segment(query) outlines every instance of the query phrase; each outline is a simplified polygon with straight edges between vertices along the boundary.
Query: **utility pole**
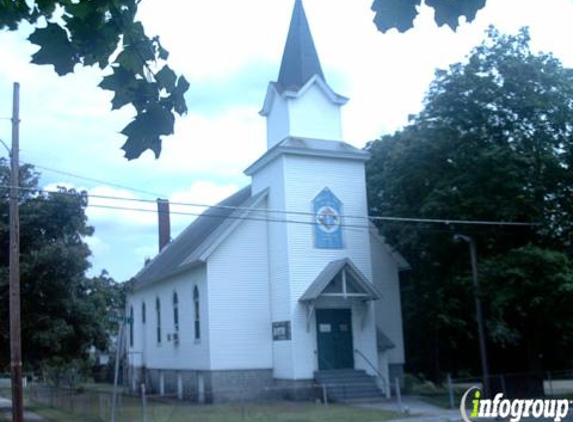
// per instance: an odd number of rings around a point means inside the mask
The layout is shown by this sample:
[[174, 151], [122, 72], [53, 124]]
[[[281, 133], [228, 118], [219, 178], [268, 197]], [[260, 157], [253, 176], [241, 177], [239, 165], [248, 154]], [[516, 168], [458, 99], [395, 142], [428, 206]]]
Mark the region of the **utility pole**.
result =
[[20, 86], [18, 82], [14, 83], [13, 98], [12, 129], [12, 145], [10, 155], [11, 159], [10, 200], [10, 236], [9, 269], [10, 334], [11, 356], [12, 409], [12, 422], [23, 422], [22, 360], [21, 351], [20, 294], [20, 254], [19, 205], [19, 127], [20, 120], [19, 115], [19, 102]]
[[478, 272], [477, 247], [474, 239], [471, 237], [459, 234], [455, 234], [454, 237], [454, 241], [462, 240], [468, 243], [470, 248], [473, 286], [473, 293], [475, 304], [478, 329], [481, 362], [484, 386], [484, 397], [490, 397], [490, 385], [488, 364], [486, 343], [483, 318], [479, 287]]

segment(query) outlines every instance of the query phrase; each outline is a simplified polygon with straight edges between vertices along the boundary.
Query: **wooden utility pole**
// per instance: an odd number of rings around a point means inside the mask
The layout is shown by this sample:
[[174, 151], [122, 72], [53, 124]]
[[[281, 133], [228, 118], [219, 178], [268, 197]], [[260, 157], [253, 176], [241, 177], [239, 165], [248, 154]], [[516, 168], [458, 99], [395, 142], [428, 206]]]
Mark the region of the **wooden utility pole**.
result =
[[20, 238], [19, 221], [19, 127], [20, 120], [19, 115], [19, 102], [20, 86], [18, 82], [14, 83], [13, 100], [12, 127], [11, 167], [10, 192], [10, 240], [9, 263], [10, 331], [12, 399], [12, 422], [23, 422], [23, 399], [22, 376], [21, 335], [20, 310], [20, 247], [19, 242]]
[[472, 237], [459, 234], [455, 234], [454, 240], [462, 240], [468, 243], [470, 248], [470, 253], [472, 273], [473, 289], [473, 293], [476, 311], [476, 315], [481, 361], [483, 379], [484, 397], [490, 398], [490, 385], [486, 342], [485, 331], [485, 325], [483, 319], [482, 306], [480, 296], [478, 273], [477, 246], [475, 241]]

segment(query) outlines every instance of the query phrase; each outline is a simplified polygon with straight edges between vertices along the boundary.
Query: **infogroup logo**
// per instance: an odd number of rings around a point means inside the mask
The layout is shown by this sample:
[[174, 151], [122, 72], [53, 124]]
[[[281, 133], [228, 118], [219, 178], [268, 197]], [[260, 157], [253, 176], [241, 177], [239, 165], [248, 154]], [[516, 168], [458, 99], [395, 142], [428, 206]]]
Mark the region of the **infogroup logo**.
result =
[[[472, 387], [463, 394], [460, 406], [460, 410], [462, 418], [465, 422], [476, 422], [475, 418], [495, 418], [508, 419], [512, 422], [518, 422], [523, 418], [534, 418], [553, 419], [554, 422], [559, 422], [566, 417], [569, 411], [569, 407], [572, 401], [565, 399], [504, 399], [502, 393], [496, 394], [493, 399], [486, 399], [482, 398], [482, 393], [479, 387]], [[468, 399], [471, 399], [470, 412], [468, 416]]]

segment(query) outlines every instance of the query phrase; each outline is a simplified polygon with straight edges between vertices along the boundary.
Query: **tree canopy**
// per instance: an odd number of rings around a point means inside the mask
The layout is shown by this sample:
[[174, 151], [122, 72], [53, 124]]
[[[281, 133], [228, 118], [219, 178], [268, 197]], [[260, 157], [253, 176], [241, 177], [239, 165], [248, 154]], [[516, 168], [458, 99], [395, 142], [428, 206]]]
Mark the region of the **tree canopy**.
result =
[[135, 19], [140, 0], [105, 0], [91, 1], [57, 0], [28, 1], [20, 0], [0, 0], [0, 29], [16, 30], [22, 22], [28, 22], [36, 27], [28, 40], [41, 48], [32, 56], [32, 63], [43, 65], [53, 65], [57, 74], [61, 76], [73, 72], [76, 66], [97, 66], [106, 73], [99, 87], [114, 92], [111, 109], [118, 109], [131, 104], [136, 112], [135, 118], [121, 131], [127, 138], [122, 148], [127, 159], [137, 158], [147, 150], [151, 150], [158, 158], [161, 152], [162, 137], [172, 134], [174, 129], [175, 113], [182, 115], [187, 111], [184, 95], [190, 85], [183, 76], [178, 76], [166, 63], [169, 53], [162, 45], [158, 36], [150, 37], [146, 35], [143, 25]]
[[[403, 284], [406, 333], [413, 368], [437, 376], [444, 370], [463, 370], [477, 367], [478, 357], [472, 297], [468, 246], [453, 244], [454, 233], [471, 234], [477, 241], [486, 310], [488, 337], [494, 356], [493, 367], [521, 370], [543, 367], [550, 370], [565, 363], [567, 357], [549, 352], [566, 342], [571, 350], [571, 337], [567, 332], [573, 319], [566, 306], [559, 305], [562, 300], [572, 301], [571, 244], [573, 205], [573, 176], [571, 170], [573, 151], [573, 73], [550, 54], [535, 54], [530, 51], [528, 29], [522, 29], [517, 35], [503, 35], [491, 27], [484, 42], [473, 50], [465, 62], [452, 65], [448, 70], [438, 70], [426, 96], [423, 109], [403, 130], [371, 143], [367, 148], [374, 155], [367, 168], [370, 205], [374, 214], [445, 219], [525, 222], [533, 225], [520, 227], [383, 223], [381, 230], [409, 260], [413, 269]], [[534, 361], [531, 356], [546, 356]], [[548, 299], [540, 300], [544, 291]]]
[[[112, 327], [107, 319], [110, 311], [121, 309], [121, 288], [103, 272], [99, 277], [89, 278], [85, 274], [90, 265], [88, 261], [90, 251], [83, 238], [93, 233], [93, 228], [88, 225], [85, 213], [87, 198], [84, 193], [63, 189], [55, 193], [39, 193], [33, 190], [37, 188], [38, 175], [31, 166], [25, 165], [20, 168], [21, 186], [30, 190], [22, 190], [20, 194], [20, 213], [21, 227], [20, 234], [21, 256], [22, 340], [24, 363], [27, 368], [34, 368], [49, 360], [58, 359], [62, 362], [84, 358], [89, 348], [94, 346], [102, 350], [106, 348]], [[8, 222], [9, 206], [9, 190], [1, 187], [0, 195], [0, 368], [5, 368], [9, 362], [9, 326], [8, 322], [9, 228]], [[5, 159], [0, 159], [0, 185], [9, 186], [10, 172]]]

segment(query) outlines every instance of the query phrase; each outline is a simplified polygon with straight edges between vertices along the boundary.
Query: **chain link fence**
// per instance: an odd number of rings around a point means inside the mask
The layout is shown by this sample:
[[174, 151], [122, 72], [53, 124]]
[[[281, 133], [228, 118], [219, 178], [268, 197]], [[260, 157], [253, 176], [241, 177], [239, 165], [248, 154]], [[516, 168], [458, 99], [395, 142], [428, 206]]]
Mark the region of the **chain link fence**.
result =
[[[232, 422], [263, 421], [268, 422], [290, 420], [304, 421], [325, 420], [365, 421], [386, 419], [385, 415], [373, 409], [359, 409], [341, 404], [338, 398], [342, 392], [359, 391], [362, 386], [358, 384], [353, 386], [330, 384], [295, 387], [275, 387], [267, 388], [255, 399], [249, 396], [249, 392], [244, 389], [230, 389], [217, 392], [218, 397], [228, 397], [229, 400], [212, 400], [210, 396], [177, 398], [177, 394], [158, 395], [154, 394], [130, 394], [123, 387], [117, 397], [115, 422]], [[26, 399], [34, 405], [56, 409], [70, 416], [72, 420], [87, 422], [105, 422], [111, 420], [113, 393], [112, 386], [108, 384], [94, 384], [88, 387], [66, 388], [38, 383], [30, 383], [26, 389]], [[215, 401], [210, 404], [199, 404], [199, 399], [206, 402]], [[381, 393], [379, 399], [384, 399]], [[370, 412], [369, 416], [362, 414]]]

